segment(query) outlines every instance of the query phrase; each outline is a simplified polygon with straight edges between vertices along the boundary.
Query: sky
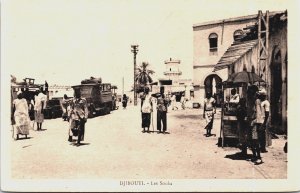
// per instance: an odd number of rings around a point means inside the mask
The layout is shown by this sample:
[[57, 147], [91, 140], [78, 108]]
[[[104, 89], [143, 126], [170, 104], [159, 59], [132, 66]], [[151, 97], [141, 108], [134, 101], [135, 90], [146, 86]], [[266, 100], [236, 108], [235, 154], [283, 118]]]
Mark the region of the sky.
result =
[[68, 85], [80, 84], [80, 81], [91, 76], [102, 78], [103, 82], [110, 82], [121, 87], [124, 76], [125, 90], [129, 90], [133, 82], [133, 54], [129, 45], [136, 44], [140, 45], [137, 57], [137, 65], [146, 60], [155, 72], [154, 79], [163, 77], [165, 66], [164, 61], [170, 58], [181, 60], [180, 68], [183, 73], [182, 78], [193, 78], [193, 24], [227, 18], [255, 14], [261, 9], [264, 13], [266, 10], [273, 11], [285, 10], [299, 4], [294, 1], [272, 0], [260, 1], [256, 0], [248, 1], [228, 0], [224, 1], [202, 0], [166, 0], [162, 1], [154, 0], [8, 0], [1, 2], [1, 40], [2, 44], [1, 55], [1, 75], [7, 77], [11, 74], [15, 76], [20, 80], [26, 77], [35, 78], [37, 83], [43, 83], [46, 79], [49, 84]]

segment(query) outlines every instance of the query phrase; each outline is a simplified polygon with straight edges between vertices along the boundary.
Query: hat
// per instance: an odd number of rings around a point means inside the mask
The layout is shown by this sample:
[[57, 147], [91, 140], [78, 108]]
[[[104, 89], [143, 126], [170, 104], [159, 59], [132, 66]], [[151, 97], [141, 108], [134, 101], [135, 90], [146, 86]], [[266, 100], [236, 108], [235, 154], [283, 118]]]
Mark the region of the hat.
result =
[[258, 94], [263, 95], [267, 95], [267, 93], [265, 89], [264, 88], [260, 88], [262, 89], [259, 89]]
[[22, 92], [22, 91], [19, 90], [17, 93], [17, 96], [23, 93]]

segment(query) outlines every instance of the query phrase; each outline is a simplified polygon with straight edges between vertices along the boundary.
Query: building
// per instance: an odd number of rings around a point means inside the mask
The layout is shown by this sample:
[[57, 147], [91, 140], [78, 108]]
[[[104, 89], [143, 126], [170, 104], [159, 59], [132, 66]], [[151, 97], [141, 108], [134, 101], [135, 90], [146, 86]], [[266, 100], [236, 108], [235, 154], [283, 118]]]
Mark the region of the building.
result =
[[73, 88], [72, 90], [71, 86], [58, 85], [54, 84], [55, 85], [50, 85], [48, 89], [49, 97], [50, 99], [55, 97], [56, 98], [61, 98], [65, 95], [63, 94], [67, 94], [68, 97], [73, 97]]
[[287, 133], [287, 60], [287, 11], [272, 13], [266, 12], [265, 16], [259, 11], [257, 22], [251, 26], [249, 26], [245, 29], [241, 38], [235, 41], [226, 51], [214, 67], [214, 71], [219, 73], [223, 72], [227, 72], [228, 75], [243, 71], [254, 72], [260, 76], [265, 81], [265, 85], [271, 106], [270, 123], [272, 130], [278, 133]]
[[160, 92], [162, 89], [165, 94], [174, 94], [177, 96], [177, 100], [181, 100], [180, 99], [183, 94], [187, 99], [191, 99], [193, 96], [193, 92], [192, 79], [181, 79], [182, 72], [180, 70], [180, 65], [181, 61], [170, 58], [169, 60], [164, 61], [165, 67], [166, 65], [166, 69], [164, 72], [164, 77], [158, 79], [158, 83], [156, 86], [152, 86], [152, 92]]
[[[256, 23], [258, 15], [254, 13], [254, 15], [232, 18], [221, 20], [196, 24], [193, 25], [193, 48], [194, 52], [193, 57], [193, 77], [195, 101], [200, 102], [202, 105], [207, 92], [214, 94], [217, 100], [217, 103], [219, 106], [223, 98], [222, 93], [222, 87], [221, 82], [228, 78], [228, 72], [224, 69], [214, 72], [214, 68], [217, 63], [234, 41], [238, 40], [239, 37], [245, 33], [243, 29]], [[275, 11], [269, 14], [274, 15]]]

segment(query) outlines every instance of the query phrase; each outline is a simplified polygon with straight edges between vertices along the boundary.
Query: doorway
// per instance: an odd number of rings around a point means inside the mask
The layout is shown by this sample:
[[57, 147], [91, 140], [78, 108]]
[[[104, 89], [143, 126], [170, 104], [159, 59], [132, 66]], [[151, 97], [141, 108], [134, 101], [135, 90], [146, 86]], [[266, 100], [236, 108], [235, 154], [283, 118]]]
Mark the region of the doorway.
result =
[[275, 47], [272, 54], [272, 60], [270, 68], [271, 76], [271, 91], [270, 95], [271, 115], [271, 124], [277, 133], [278, 132], [282, 131], [282, 82], [283, 84], [282, 77], [282, 58], [280, 49], [277, 47]]
[[219, 107], [221, 106], [223, 99], [222, 84], [222, 80], [219, 76], [215, 74], [210, 74], [212, 75], [207, 76], [204, 81], [205, 91], [205, 98], [207, 94], [207, 93], [211, 93], [214, 98], [215, 98], [216, 102], [216, 106]]

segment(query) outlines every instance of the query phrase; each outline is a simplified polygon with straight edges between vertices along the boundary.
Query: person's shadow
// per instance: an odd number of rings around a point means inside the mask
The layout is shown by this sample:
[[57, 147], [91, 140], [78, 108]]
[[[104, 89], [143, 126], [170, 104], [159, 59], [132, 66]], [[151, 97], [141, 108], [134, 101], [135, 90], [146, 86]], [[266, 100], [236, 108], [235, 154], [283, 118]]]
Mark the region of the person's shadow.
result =
[[76, 143], [72, 143], [69, 145], [80, 147], [78, 146], [90, 145], [90, 143], [82, 143], [78, 144]]
[[234, 154], [226, 155], [225, 158], [226, 158], [234, 160], [248, 160], [252, 158], [252, 155], [250, 154], [243, 155], [241, 152], [238, 152]]

